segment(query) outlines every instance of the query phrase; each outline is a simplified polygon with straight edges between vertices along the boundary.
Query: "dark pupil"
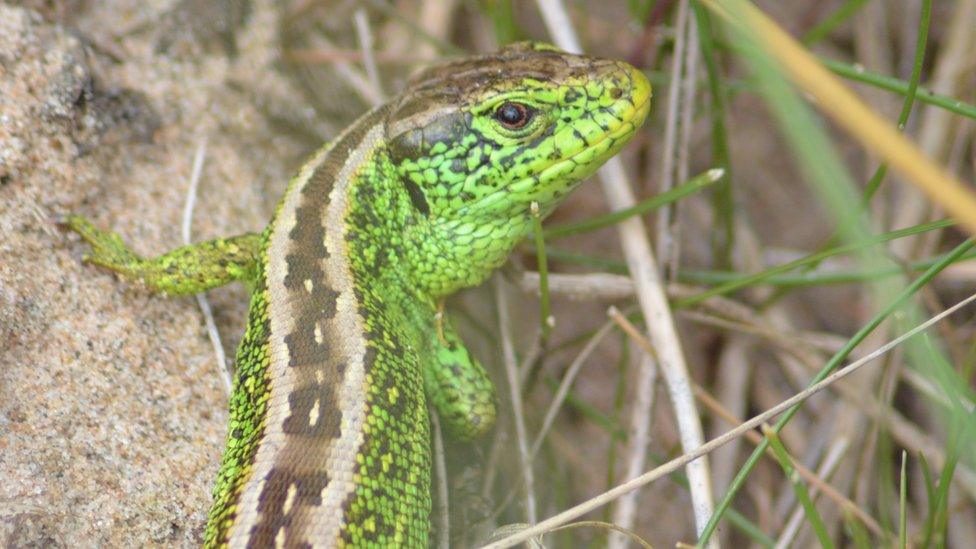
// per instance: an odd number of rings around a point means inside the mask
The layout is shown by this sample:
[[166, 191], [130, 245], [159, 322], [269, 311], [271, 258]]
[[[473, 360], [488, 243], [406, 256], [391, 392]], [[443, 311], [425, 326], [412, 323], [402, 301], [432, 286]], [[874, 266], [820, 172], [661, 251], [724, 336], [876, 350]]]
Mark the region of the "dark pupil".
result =
[[503, 103], [496, 112], [496, 118], [505, 125], [512, 128], [518, 128], [522, 126], [527, 122], [528, 118], [527, 108], [523, 105], [512, 103]]

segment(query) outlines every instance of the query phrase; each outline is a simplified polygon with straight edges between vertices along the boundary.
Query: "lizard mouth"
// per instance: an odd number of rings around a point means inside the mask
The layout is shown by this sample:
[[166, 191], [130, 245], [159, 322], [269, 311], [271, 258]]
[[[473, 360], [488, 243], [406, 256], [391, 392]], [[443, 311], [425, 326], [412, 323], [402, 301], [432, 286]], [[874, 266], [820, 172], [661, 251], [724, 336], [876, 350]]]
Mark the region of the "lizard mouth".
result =
[[[576, 163], [580, 157], [596, 149], [606, 148], [607, 151], [612, 148], [621, 137], [632, 135], [643, 122], [650, 100], [649, 96], [640, 104], [635, 106], [626, 117], [621, 119], [616, 127], [605, 133], [597, 140], [578, 151], [556, 162], [539, 173], [539, 179], [543, 180], [557, 168], [561, 167], [568, 163]], [[595, 163], [602, 166], [603, 160]], [[608, 140], [610, 147], [605, 147]]]

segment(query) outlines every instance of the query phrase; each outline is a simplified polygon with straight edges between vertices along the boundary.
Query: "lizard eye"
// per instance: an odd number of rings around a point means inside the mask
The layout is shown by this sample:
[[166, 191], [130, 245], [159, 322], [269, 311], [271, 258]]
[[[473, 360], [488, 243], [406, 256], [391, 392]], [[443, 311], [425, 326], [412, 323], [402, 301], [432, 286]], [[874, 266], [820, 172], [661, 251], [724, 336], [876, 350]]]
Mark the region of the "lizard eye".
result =
[[507, 128], [515, 130], [524, 127], [530, 120], [534, 114], [534, 110], [523, 104], [514, 102], [504, 102], [494, 111], [494, 118]]

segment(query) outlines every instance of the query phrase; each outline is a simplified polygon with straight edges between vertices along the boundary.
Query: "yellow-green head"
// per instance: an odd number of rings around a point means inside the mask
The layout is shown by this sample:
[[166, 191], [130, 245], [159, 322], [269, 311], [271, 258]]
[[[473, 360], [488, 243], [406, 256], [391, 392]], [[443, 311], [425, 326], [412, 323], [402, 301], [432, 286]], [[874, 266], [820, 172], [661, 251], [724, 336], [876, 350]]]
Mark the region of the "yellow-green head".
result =
[[529, 232], [531, 203], [536, 203], [542, 216], [547, 215], [584, 179], [623, 147], [645, 120], [652, 91], [645, 75], [627, 63], [565, 53], [545, 44], [519, 42], [492, 55], [459, 60], [428, 69], [416, 76], [392, 106], [385, 126], [390, 157], [413, 202], [437, 236], [427, 248], [446, 241], [452, 244], [439, 251], [446, 261], [434, 274], [426, 264], [418, 281], [436, 295], [479, 282], [504, 260], [512, 246]]

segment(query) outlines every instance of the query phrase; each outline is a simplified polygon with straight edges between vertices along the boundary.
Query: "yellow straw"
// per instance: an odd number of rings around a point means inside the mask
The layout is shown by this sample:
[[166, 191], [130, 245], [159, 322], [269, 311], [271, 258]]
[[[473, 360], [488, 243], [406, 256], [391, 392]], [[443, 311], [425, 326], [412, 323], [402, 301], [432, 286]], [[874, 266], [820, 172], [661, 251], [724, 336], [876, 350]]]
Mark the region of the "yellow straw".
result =
[[744, 25], [761, 38], [767, 53], [779, 62], [797, 85], [816, 99], [818, 107], [860, 141], [865, 147], [878, 155], [953, 216], [972, 233], [976, 235], [976, 196], [941, 166], [927, 158], [917, 147], [890, 123], [877, 114], [826, 69], [798, 42], [761, 11], [747, 1], [715, 0], [700, 0], [711, 10], [730, 23]]

